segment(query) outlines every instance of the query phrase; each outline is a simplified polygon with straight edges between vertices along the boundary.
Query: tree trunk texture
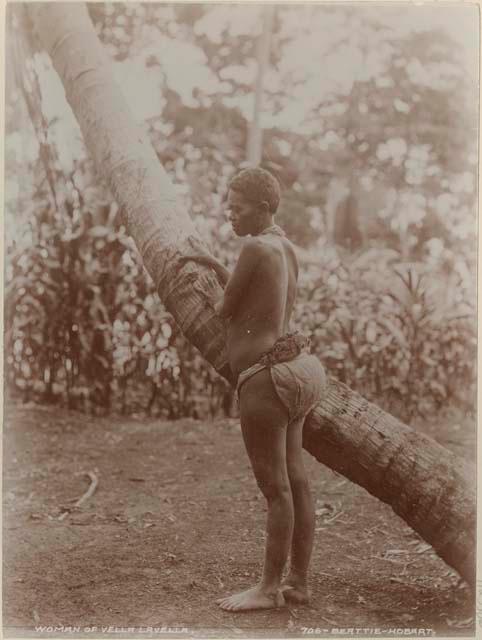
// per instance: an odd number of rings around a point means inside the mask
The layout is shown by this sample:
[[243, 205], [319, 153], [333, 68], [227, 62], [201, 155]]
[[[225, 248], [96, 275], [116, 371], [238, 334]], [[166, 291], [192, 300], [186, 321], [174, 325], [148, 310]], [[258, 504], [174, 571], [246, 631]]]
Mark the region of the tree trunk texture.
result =
[[[80, 125], [86, 145], [98, 168], [105, 177], [121, 209], [127, 232], [133, 237], [147, 269], [157, 286], [160, 297], [186, 336], [222, 376], [233, 382], [226, 355], [224, 323], [214, 314], [213, 303], [221, 293], [221, 288], [211, 271], [191, 263], [179, 269], [178, 258], [200, 243], [188, 213], [177, 208], [175, 191], [148, 140], [143, 139], [113, 78], [109, 62], [96, 36], [85, 6], [80, 3], [30, 3], [28, 9], [44, 48], [49, 54], [65, 88], [67, 99]], [[475, 471], [462, 460], [429, 438], [414, 431], [335, 380], [330, 379], [326, 397], [309, 417], [304, 429], [304, 446], [318, 460], [363, 487], [370, 493], [385, 502], [432, 546], [442, 558], [470, 583], [475, 581]]]

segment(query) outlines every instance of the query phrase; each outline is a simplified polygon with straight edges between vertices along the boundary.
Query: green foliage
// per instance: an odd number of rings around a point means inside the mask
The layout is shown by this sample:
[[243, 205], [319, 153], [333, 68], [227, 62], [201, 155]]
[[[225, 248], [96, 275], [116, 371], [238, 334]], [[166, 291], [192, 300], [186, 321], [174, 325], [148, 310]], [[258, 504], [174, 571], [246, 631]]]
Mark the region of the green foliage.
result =
[[[277, 174], [284, 191], [277, 221], [302, 250], [296, 325], [313, 338], [313, 347], [331, 373], [377, 403], [405, 419], [455, 403], [473, 407], [475, 344], [473, 277], [475, 270], [475, 184], [476, 138], [473, 134], [475, 76], [464, 65], [462, 50], [444, 30], [433, 27], [403, 29], [394, 9], [360, 10], [353, 7], [279, 6], [276, 11], [264, 108], [269, 123], [264, 132], [262, 165]], [[28, 60], [27, 45], [14, 46], [18, 31], [12, 30], [8, 66], [17, 71], [9, 81], [6, 128], [6, 377], [10, 390], [25, 397], [91, 411], [147, 412], [171, 418], [185, 416], [204, 417], [233, 412], [233, 394], [191, 345], [187, 344], [160, 303], [131, 242], [115, 224], [116, 208], [65, 127], [68, 117], [61, 109], [47, 114], [51, 78], [41, 55]], [[239, 249], [221, 212], [229, 179], [245, 160], [248, 121], [259, 7], [92, 3], [88, 7], [100, 37], [119, 69], [146, 79], [161, 96], [158, 112], [143, 117], [156, 153], [179, 190], [179, 197], [215, 254], [232, 267]], [[176, 70], [180, 59], [191, 69], [192, 87], [184, 88]], [[139, 104], [145, 104], [135, 86], [126, 92]]]
[[[465, 408], [473, 406], [475, 390], [475, 355], [476, 344], [475, 309], [461, 304], [456, 315], [442, 307], [437, 285], [441, 277], [440, 272], [418, 265], [400, 263], [400, 255], [393, 251], [373, 249], [362, 253], [354, 259], [347, 254], [343, 259], [335, 252], [329, 253], [322, 265], [311, 266], [310, 273], [305, 275], [300, 294], [300, 303], [296, 321], [299, 329], [312, 334], [314, 349], [330, 373], [369, 399], [404, 419], [436, 412], [445, 405], [461, 403]], [[454, 279], [445, 293], [460, 290], [460, 283]]]
[[[66, 230], [73, 217], [63, 218], [42, 210], [30, 220], [33, 241], [26, 251], [11, 250], [8, 261], [12, 266], [6, 292], [6, 322], [7, 380], [12, 391], [41, 401], [66, 403], [71, 408], [94, 411], [146, 412], [174, 419], [183, 416], [204, 417], [232, 411], [233, 393], [181, 334], [160, 303], [135, 250], [122, 230], [114, 231], [115, 207], [109, 204], [97, 208], [95, 216], [85, 203], [78, 213], [78, 222]], [[354, 257], [327, 250], [321, 263], [302, 265], [296, 327], [312, 336], [313, 348], [329, 372], [359, 392], [403, 418], [435, 411], [448, 403], [470, 405], [473, 399], [475, 338], [474, 311], [466, 304], [455, 318], [438, 304], [437, 291], [430, 287], [441, 275], [419, 265], [403, 266], [397, 252], [372, 248]], [[455, 281], [450, 286], [459, 291], [461, 285]]]
[[29, 242], [11, 246], [8, 258], [9, 265], [6, 292], [6, 339], [7, 383], [13, 393], [22, 393], [24, 400], [65, 403], [69, 407], [95, 412], [117, 410], [123, 413], [144, 410], [174, 419], [185, 415], [197, 417], [217, 414], [222, 406], [229, 413], [233, 395], [226, 384], [183, 337], [159, 301], [152, 283], [144, 271], [137, 250], [122, 229], [115, 230], [116, 206], [102, 201], [97, 192], [90, 203], [67, 201], [60, 212], [46, 206], [33, 214], [29, 224]]

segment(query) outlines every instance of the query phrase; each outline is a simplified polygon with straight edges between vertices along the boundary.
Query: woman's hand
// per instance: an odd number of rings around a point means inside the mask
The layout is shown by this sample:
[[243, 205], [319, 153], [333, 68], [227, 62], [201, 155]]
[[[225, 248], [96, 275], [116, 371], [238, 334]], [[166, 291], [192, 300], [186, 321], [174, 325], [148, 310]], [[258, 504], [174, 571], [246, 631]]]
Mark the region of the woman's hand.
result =
[[229, 279], [230, 275], [229, 271], [213, 256], [208, 253], [200, 253], [196, 254], [188, 254], [177, 259], [182, 266], [189, 261], [192, 261], [205, 266], [212, 268], [215, 272], [220, 282], [221, 286], [225, 286]]
[[179, 263], [184, 264], [189, 261], [192, 261], [202, 265], [207, 266], [213, 267], [218, 264], [216, 259], [212, 256], [208, 254], [189, 254], [179, 258]]
[[214, 308], [216, 315], [221, 316], [221, 312], [223, 305], [223, 299], [222, 297], [215, 303]]

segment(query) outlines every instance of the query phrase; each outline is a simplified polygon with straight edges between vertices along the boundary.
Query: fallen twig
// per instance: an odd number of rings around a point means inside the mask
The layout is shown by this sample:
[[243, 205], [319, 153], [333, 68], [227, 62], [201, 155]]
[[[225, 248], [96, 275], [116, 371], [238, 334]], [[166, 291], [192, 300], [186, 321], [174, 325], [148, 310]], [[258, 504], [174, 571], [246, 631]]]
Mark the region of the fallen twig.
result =
[[433, 547], [431, 545], [422, 543], [413, 551], [418, 554], [423, 554], [431, 550], [433, 551]]
[[345, 513], [343, 509], [342, 511], [340, 511], [332, 517], [324, 521], [325, 524], [329, 524], [333, 522], [339, 518], [343, 513]]
[[390, 577], [389, 581], [393, 583], [399, 583], [405, 585], [410, 585], [410, 583], [408, 583], [398, 578], [394, 577]]
[[[91, 482], [87, 490], [75, 503], [72, 508], [76, 508], [78, 507], [93, 495], [98, 485], [98, 479], [96, 475], [92, 472], [88, 472], [86, 475], [88, 476]], [[65, 519], [70, 512], [71, 508], [67, 508], [57, 519], [61, 521]]]
[[91, 481], [91, 483], [88, 489], [79, 499], [73, 506], [78, 507], [89, 498], [93, 495], [98, 485], [98, 478], [93, 472], [89, 472], [85, 475], [87, 475]]
[[466, 628], [472, 626], [474, 623], [474, 617], [472, 616], [462, 620], [452, 620], [447, 617], [446, 618], [446, 623], [447, 623], [449, 627], [462, 628]]

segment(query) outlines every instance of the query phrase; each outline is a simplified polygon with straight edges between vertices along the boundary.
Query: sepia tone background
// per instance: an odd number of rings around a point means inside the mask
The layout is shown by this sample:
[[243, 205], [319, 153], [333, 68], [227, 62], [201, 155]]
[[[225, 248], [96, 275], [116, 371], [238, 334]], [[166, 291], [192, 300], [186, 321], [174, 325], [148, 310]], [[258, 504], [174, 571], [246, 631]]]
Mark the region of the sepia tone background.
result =
[[[469, 459], [474, 453], [477, 128], [478, 18], [474, 7], [331, 5], [290, 6], [114, 4], [89, 4], [89, 12], [101, 41], [113, 59], [116, 78], [176, 187], [178, 198], [215, 254], [231, 267], [239, 248], [222, 209], [228, 180], [240, 165], [259, 162], [278, 176], [284, 190], [278, 221], [298, 247], [302, 269], [295, 326], [312, 335], [313, 347], [331, 374], [372, 401]], [[4, 624], [13, 627], [56, 624], [118, 624], [166, 622], [220, 630], [230, 623], [209, 605], [219, 591], [250, 580], [261, 559], [263, 514], [237, 429], [236, 404], [230, 388], [183, 337], [161, 303], [124, 228], [117, 225], [118, 207], [93, 167], [59, 81], [33, 35], [10, 11], [7, 17], [5, 374], [6, 382], [5, 473], [6, 555]], [[391, 511], [329, 470], [311, 467], [317, 494], [320, 537], [315, 555], [316, 597], [311, 611], [255, 615], [235, 622], [232, 628], [294, 632], [304, 627], [425, 626], [453, 635], [471, 628], [473, 607], [468, 592], [411, 530], [394, 524]], [[96, 493], [79, 510], [63, 508], [89, 478], [97, 481]], [[120, 536], [125, 568], [101, 582], [95, 566], [109, 575], [113, 561], [111, 536]], [[117, 605], [121, 581], [134, 580], [122, 606]], [[329, 597], [335, 598], [333, 611], [317, 622]], [[51, 562], [62, 552], [69, 569]], [[36, 570], [26, 571], [25, 557]]]

